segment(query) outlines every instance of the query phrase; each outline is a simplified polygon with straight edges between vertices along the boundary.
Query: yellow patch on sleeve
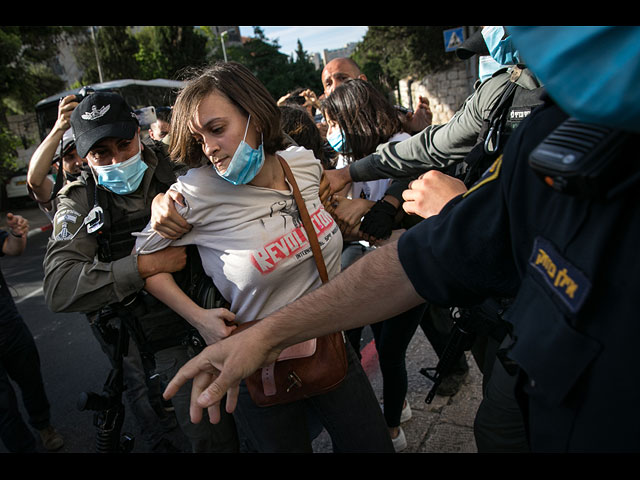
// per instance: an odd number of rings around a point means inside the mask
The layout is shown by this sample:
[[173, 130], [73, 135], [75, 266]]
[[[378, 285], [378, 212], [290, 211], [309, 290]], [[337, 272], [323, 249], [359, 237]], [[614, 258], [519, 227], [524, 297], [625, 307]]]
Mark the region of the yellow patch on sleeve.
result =
[[502, 161], [502, 155], [500, 155], [494, 162], [483, 174], [479, 180], [464, 194], [463, 193], [463, 198], [467, 196], [471, 193], [477, 190], [483, 186], [497, 179], [500, 173]]

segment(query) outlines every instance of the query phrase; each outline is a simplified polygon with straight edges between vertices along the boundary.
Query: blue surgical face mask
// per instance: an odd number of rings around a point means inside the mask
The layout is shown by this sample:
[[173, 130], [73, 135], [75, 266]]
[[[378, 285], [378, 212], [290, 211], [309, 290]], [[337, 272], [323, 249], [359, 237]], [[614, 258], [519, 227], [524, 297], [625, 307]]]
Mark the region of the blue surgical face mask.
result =
[[637, 85], [640, 74], [640, 27], [634, 26], [515, 27], [507, 27], [528, 66], [544, 85], [546, 91], [566, 113], [581, 121], [640, 133], [640, 90]]
[[494, 60], [493, 57], [487, 55], [485, 56], [480, 56], [478, 59], [479, 65], [478, 63], [479, 77], [480, 81], [484, 81], [491, 77], [496, 71], [504, 67], [504, 66]]
[[330, 145], [336, 152], [341, 153], [348, 153], [346, 150], [346, 145], [343, 134], [341, 129], [336, 129], [329, 135], [327, 135], [327, 140]]
[[504, 38], [505, 34], [504, 26], [485, 26], [482, 30], [482, 34], [490, 54], [495, 61], [501, 65], [515, 65], [520, 63], [520, 54], [513, 44], [512, 39], [510, 35]]
[[245, 142], [251, 115], [249, 115], [243, 139], [238, 146], [225, 172], [221, 173], [214, 167], [214, 169], [219, 176], [234, 185], [246, 184], [253, 180], [261, 169], [264, 163], [264, 157], [263, 140], [261, 134], [261, 144], [256, 150]]
[[139, 151], [129, 159], [123, 162], [106, 166], [92, 166], [97, 178], [97, 183], [102, 186], [119, 195], [125, 195], [134, 192], [139, 187], [147, 167], [146, 163], [142, 161], [141, 148], [139, 145]]

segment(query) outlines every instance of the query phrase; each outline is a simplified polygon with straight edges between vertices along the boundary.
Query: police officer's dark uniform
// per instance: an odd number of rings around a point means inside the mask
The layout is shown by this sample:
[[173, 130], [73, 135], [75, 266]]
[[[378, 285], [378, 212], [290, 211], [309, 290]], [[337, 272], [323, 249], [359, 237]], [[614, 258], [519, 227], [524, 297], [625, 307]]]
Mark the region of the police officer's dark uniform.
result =
[[417, 291], [428, 301], [441, 305], [474, 305], [491, 296], [514, 296], [515, 300], [506, 318], [512, 325], [513, 344], [506, 350], [505, 367], [519, 377], [517, 392], [521, 395], [532, 451], [637, 451], [640, 446], [640, 417], [635, 414], [640, 397], [640, 389], [635, 375], [630, 369], [640, 328], [637, 320], [637, 292], [640, 287], [636, 251], [640, 235], [640, 214], [632, 182], [623, 183], [637, 173], [638, 167], [632, 160], [635, 135], [604, 169], [615, 177], [601, 179], [602, 191], [590, 198], [558, 192], [541, 180], [528, 163], [529, 154], [568, 117], [552, 103], [534, 112], [513, 135], [503, 154], [474, 189], [450, 202], [441, 215], [427, 219], [400, 238], [398, 250], [402, 264]]
[[[68, 184], [60, 191], [52, 235], [49, 241], [44, 262], [45, 277], [43, 285], [46, 301], [52, 311], [81, 312], [87, 314], [94, 326], [99, 315], [126, 319], [142, 355], [150, 354], [155, 361], [157, 371], [169, 377], [188, 359], [190, 344], [186, 341], [192, 331], [188, 323], [144, 291], [144, 281], [138, 273], [136, 256], [132, 252], [136, 238], [130, 234], [142, 230], [149, 222], [152, 200], [158, 193], [166, 191], [181, 171], [178, 165], [170, 163], [166, 151], [158, 143], [145, 140], [141, 156], [147, 167], [139, 187], [132, 193], [120, 195], [96, 184], [93, 174], [85, 172], [79, 180]], [[192, 445], [193, 451], [236, 451], [238, 447], [235, 426], [231, 417], [225, 419], [224, 426], [212, 425], [207, 421], [192, 425], [189, 419], [189, 399], [187, 395], [174, 402], [177, 419]], [[101, 112], [108, 104], [112, 115], [116, 109], [123, 110], [104, 123], [127, 122], [127, 116], [134, 115], [121, 97], [112, 94], [94, 93], [78, 105], [72, 117], [72, 126], [77, 130], [78, 115], [85, 111]]]

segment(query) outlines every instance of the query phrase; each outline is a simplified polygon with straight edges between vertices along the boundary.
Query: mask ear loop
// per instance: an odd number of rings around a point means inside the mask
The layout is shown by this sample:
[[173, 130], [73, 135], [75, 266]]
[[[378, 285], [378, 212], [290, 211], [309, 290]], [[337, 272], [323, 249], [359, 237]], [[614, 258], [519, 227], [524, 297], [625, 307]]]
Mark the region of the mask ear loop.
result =
[[248, 120], [246, 125], [245, 130], [243, 141], [244, 142], [246, 142], [246, 138], [248, 131], [249, 124], [250, 124], [251, 115], [249, 112]]
[[[251, 115], [249, 112], [248, 120], [246, 125], [245, 130], [243, 141], [244, 142], [246, 143], [246, 138], [248, 131], [249, 124], [250, 124]], [[260, 132], [261, 136], [261, 145], [265, 144], [264, 143], [263, 133], [262, 131]]]

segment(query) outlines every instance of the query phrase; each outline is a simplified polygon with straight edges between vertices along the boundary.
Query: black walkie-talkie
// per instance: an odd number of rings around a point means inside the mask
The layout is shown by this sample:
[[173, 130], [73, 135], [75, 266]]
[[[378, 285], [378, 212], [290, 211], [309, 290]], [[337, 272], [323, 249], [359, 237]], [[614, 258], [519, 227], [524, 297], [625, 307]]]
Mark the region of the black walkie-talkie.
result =
[[552, 132], [532, 152], [529, 157], [529, 164], [542, 180], [557, 191], [577, 196], [590, 197], [604, 194], [609, 186], [608, 179], [615, 173], [609, 164], [617, 155], [625, 140], [630, 134], [624, 131], [578, 121], [574, 118], [569, 118]]

